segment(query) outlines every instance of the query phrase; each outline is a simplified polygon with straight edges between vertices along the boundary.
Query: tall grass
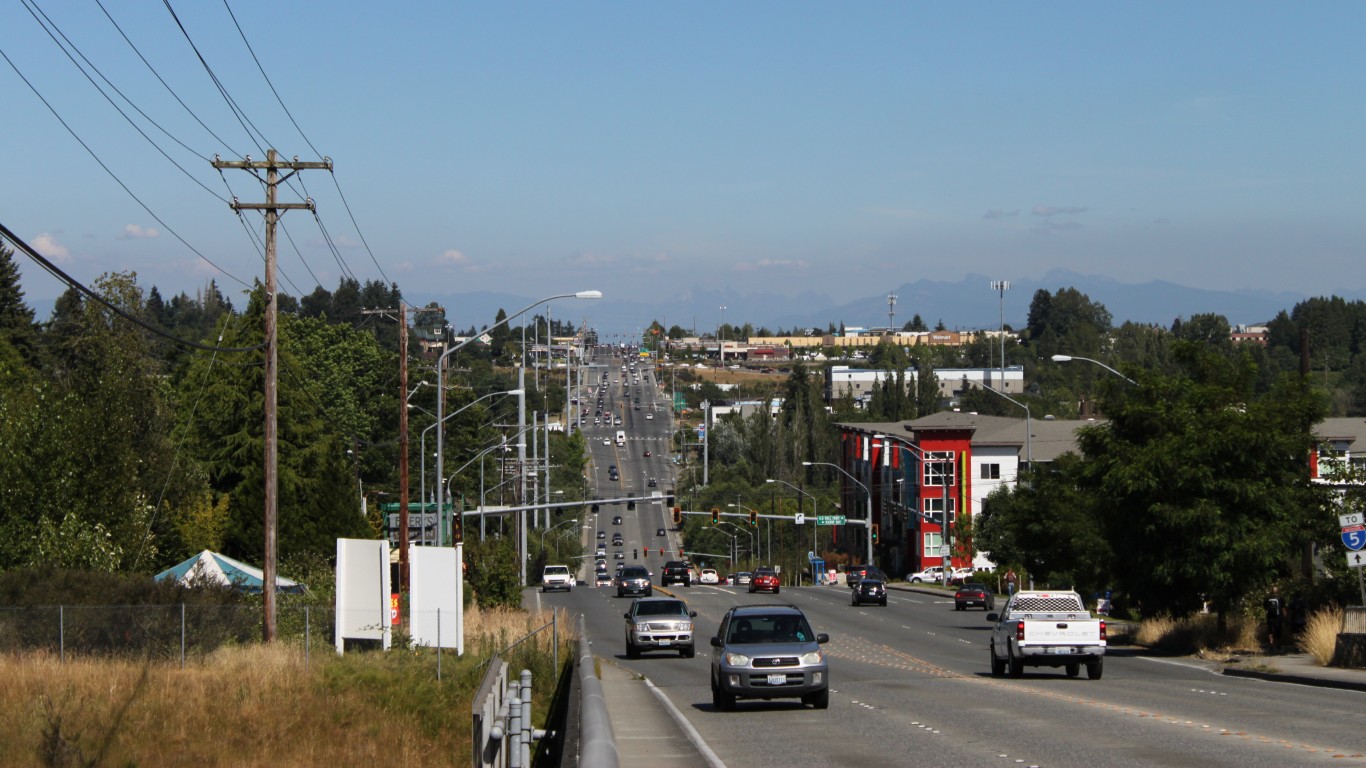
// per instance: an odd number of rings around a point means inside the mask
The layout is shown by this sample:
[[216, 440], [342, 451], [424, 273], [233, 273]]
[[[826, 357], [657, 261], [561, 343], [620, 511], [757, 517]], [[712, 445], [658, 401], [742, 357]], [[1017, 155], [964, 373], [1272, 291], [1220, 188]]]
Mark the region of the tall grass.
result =
[[1260, 649], [1258, 621], [1245, 615], [1232, 615], [1227, 618], [1227, 630], [1220, 632], [1217, 625], [1217, 616], [1213, 614], [1197, 614], [1179, 619], [1164, 615], [1142, 620], [1135, 635], [1135, 642], [1158, 652], [1179, 655], [1200, 653], [1211, 654], [1253, 653]]
[[1308, 614], [1306, 628], [1296, 643], [1300, 651], [1309, 655], [1320, 665], [1325, 666], [1330, 664], [1334, 656], [1337, 638], [1343, 624], [1344, 612], [1341, 607], [1330, 607]]
[[[480, 662], [551, 619], [549, 613], [472, 610], [467, 616], [465, 657], [444, 652], [442, 681], [437, 681], [435, 650], [419, 649], [349, 653], [342, 657], [316, 652], [307, 668], [297, 647], [252, 645], [224, 648], [180, 669], [176, 664], [115, 659], [68, 659], [64, 665], [54, 654], [31, 653], [0, 656], [0, 724], [0, 754], [5, 764], [68, 766], [220, 766], [283, 765], [320, 768], [373, 763], [400, 766], [464, 764], [470, 751], [469, 704], [483, 674]], [[557, 676], [550, 663], [550, 630], [508, 654], [512, 675], [527, 667], [535, 674], [533, 711], [543, 719]], [[572, 634], [561, 616], [561, 662], [567, 661]]]

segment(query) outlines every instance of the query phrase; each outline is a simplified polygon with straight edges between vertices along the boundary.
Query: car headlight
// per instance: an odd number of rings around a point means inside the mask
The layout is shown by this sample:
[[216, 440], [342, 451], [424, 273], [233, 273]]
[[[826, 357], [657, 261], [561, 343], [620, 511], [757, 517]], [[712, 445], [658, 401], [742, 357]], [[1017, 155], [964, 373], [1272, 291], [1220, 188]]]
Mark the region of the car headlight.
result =
[[810, 666], [813, 665], [818, 665], [823, 662], [823, 653], [818, 650], [803, 654], [800, 658], [801, 664]]
[[724, 658], [726, 665], [738, 667], [747, 667], [750, 663], [750, 658], [742, 654], [736, 653], [725, 653]]

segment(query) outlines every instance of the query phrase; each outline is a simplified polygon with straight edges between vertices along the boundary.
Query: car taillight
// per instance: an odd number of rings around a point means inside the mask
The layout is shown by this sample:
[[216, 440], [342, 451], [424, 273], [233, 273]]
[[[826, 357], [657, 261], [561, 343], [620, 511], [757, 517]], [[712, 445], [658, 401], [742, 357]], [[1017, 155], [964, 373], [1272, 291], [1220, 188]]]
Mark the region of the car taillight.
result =
[[1107, 630], [1106, 623], [1103, 619], [1099, 623], [1099, 636], [1102, 641], [1107, 640]]
[[1018, 621], [1017, 624], [1016, 637], [1017, 641], [1024, 641], [1025, 637], [1025, 625], [1024, 621]]

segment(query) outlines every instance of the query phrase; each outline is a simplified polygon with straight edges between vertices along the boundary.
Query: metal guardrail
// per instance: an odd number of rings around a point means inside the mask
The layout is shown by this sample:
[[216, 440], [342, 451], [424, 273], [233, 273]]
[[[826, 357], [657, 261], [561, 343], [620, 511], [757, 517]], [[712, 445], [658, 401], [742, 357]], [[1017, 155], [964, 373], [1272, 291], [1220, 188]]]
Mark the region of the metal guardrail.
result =
[[592, 652], [584, 619], [581, 614], [580, 619], [577, 661], [581, 695], [580, 726], [580, 765], [602, 768], [619, 768], [619, 757], [601, 683], [597, 676]]

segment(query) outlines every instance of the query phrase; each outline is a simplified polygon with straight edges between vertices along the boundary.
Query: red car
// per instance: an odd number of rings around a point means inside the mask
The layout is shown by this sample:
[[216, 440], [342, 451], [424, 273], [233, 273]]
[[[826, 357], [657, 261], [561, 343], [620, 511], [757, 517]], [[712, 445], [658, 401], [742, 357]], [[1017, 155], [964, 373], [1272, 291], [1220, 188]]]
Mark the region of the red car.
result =
[[775, 594], [778, 594], [780, 589], [779, 579], [775, 572], [765, 569], [760, 569], [754, 573], [749, 585], [748, 591], [752, 593], [760, 591], [771, 591]]

